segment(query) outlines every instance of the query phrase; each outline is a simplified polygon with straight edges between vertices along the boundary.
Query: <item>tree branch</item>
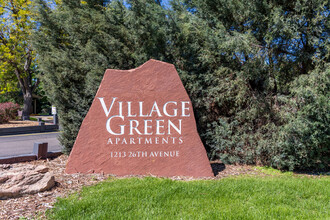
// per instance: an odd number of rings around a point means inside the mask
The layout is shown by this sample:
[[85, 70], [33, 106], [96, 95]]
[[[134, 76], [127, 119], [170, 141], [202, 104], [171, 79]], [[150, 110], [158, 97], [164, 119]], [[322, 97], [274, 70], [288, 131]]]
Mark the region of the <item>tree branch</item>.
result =
[[273, 49], [275, 52], [287, 54], [294, 56], [296, 56], [296, 54], [290, 52], [282, 49], [280, 48], [275, 48]]
[[264, 46], [255, 44], [253, 43], [251, 43], [251, 47], [252, 46], [260, 48], [264, 48]]
[[15, 74], [17, 78], [22, 91], [25, 96], [26, 91], [23, 80], [22, 80], [20, 71], [16, 66], [15, 70]]
[[26, 62], [25, 60], [24, 69], [26, 72], [29, 72], [32, 61], [32, 58], [30, 52], [31, 52], [30, 49], [27, 53]]
[[34, 92], [38, 86], [40, 82], [39, 78], [37, 78], [37, 80], [34, 84], [32, 88], [32, 92]]
[[23, 80], [22, 78], [24, 85], [26, 91], [29, 89], [31, 89], [29, 84], [28, 79], [27, 77], [23, 77]]

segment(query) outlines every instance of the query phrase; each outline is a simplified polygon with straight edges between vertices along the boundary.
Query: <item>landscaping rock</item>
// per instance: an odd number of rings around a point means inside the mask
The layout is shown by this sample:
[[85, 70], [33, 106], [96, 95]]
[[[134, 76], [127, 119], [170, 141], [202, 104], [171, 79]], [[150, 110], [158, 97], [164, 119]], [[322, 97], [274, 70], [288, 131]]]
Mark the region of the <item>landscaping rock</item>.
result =
[[35, 171], [39, 173], [47, 173], [49, 170], [49, 168], [45, 166], [41, 165], [37, 167], [36, 167], [34, 171]]
[[1, 177], [0, 178], [0, 183], [2, 183], [6, 182], [9, 178], [8, 176], [3, 176]]
[[22, 167], [14, 169], [9, 169], [4, 172], [0, 173], [0, 198], [3, 199], [7, 198], [18, 197], [25, 194], [33, 194], [45, 191], [51, 189], [55, 184], [55, 179], [52, 173], [48, 172], [49, 168], [41, 165], [36, 167], [29, 165], [31, 166]]
[[11, 167], [10, 164], [2, 164], [1, 166], [0, 164], [0, 168], [3, 169], [9, 169]]

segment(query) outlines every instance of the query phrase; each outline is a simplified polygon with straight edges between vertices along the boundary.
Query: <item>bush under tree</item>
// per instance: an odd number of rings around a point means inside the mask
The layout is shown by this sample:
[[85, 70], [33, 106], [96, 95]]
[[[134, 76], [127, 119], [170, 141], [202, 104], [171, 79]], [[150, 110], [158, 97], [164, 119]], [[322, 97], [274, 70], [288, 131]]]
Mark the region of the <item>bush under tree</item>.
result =
[[21, 108], [19, 105], [11, 102], [7, 102], [5, 103], [0, 103], [0, 124], [3, 124], [9, 122], [9, 120], [11, 120], [16, 119], [16, 118], [18, 115], [18, 110], [22, 109]]

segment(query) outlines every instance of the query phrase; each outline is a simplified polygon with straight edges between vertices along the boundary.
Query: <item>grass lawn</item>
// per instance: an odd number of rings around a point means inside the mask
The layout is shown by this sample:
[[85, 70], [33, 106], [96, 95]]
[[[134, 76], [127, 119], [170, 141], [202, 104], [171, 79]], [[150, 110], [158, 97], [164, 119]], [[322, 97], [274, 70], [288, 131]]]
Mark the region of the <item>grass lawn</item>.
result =
[[178, 181], [159, 178], [145, 178], [111, 179], [90, 187], [86, 187], [80, 192], [63, 199], [59, 199], [54, 208], [48, 212], [48, 218], [53, 219], [236, 219], [330, 219], [330, 201], [330, 178], [325, 176], [314, 178], [289, 175], [275, 174], [271, 176], [242, 176], [226, 178], [218, 180]]

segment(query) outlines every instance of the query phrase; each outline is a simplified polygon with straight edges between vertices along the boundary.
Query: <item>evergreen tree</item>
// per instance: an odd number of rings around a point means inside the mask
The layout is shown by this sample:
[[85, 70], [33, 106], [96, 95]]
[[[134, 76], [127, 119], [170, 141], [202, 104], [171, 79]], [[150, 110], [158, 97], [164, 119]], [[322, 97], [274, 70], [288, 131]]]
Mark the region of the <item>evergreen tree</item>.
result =
[[40, 67], [44, 74], [43, 79], [51, 102], [57, 106], [61, 125], [63, 129], [60, 139], [66, 153], [70, 152], [83, 119], [87, 113], [106, 69], [131, 69], [145, 62], [150, 58], [161, 59], [161, 48], [165, 49], [165, 35], [162, 31], [163, 20], [165, 16], [159, 3], [150, 0], [132, 1], [127, 9], [121, 0], [108, 2], [106, 7], [99, 1], [62, 0], [53, 11], [44, 1], [39, 1], [39, 15], [37, 19], [40, 25], [34, 36], [34, 46], [38, 53], [38, 60]]
[[[291, 84], [299, 75], [308, 74], [318, 65], [323, 65], [329, 62], [329, 22], [327, 18], [329, 14], [329, 3], [325, 1], [249, 1], [242, 0], [224, 1], [209, 1], [191, 0], [184, 3], [173, 1], [174, 18], [176, 30], [173, 29], [173, 51], [178, 51], [177, 57], [181, 57], [180, 63], [176, 63], [186, 74], [188, 79], [186, 86], [194, 103], [198, 118], [198, 125], [204, 142], [209, 148], [210, 156], [219, 157], [223, 162], [273, 165], [279, 167], [294, 168], [301, 167], [303, 163], [295, 163], [292, 158], [297, 159], [294, 154], [284, 158], [280, 167], [274, 161], [279, 152], [279, 148], [286, 148], [285, 144], [280, 146], [276, 140], [279, 134], [289, 122], [283, 112], [290, 107], [286, 101], [291, 95]], [[327, 146], [322, 144], [322, 153], [327, 152]], [[183, 44], [178, 39], [187, 40]], [[292, 164], [289, 166], [282, 166], [284, 164]], [[308, 155], [309, 160], [314, 156]], [[310, 167], [316, 166], [314, 162]]]
[[[68, 153], [71, 149], [81, 123], [86, 114], [106, 68], [126, 69], [134, 68], [152, 58], [174, 63], [193, 102], [199, 132], [211, 158], [219, 158], [226, 163], [260, 164], [283, 168], [293, 169], [303, 167], [318, 168], [326, 167], [329, 148], [329, 130], [324, 128], [328, 125], [329, 102], [325, 101], [329, 98], [328, 78], [329, 48], [329, 3], [321, 0], [310, 1], [304, 0], [295, 1], [201, 0], [171, 1], [171, 7], [165, 10], [160, 1], [148, 0], [116, 1], [107, 1], [106, 8], [101, 1], [62, 0], [53, 10], [43, 1], [39, 0], [39, 28], [34, 37], [34, 46], [38, 53], [39, 66], [44, 73], [44, 80], [52, 101], [59, 109], [60, 121], [64, 131], [61, 136], [61, 142]], [[301, 89], [302, 85], [311, 88], [305, 92]], [[309, 94], [314, 94], [316, 99], [310, 99]], [[320, 116], [315, 116], [318, 111]]]

